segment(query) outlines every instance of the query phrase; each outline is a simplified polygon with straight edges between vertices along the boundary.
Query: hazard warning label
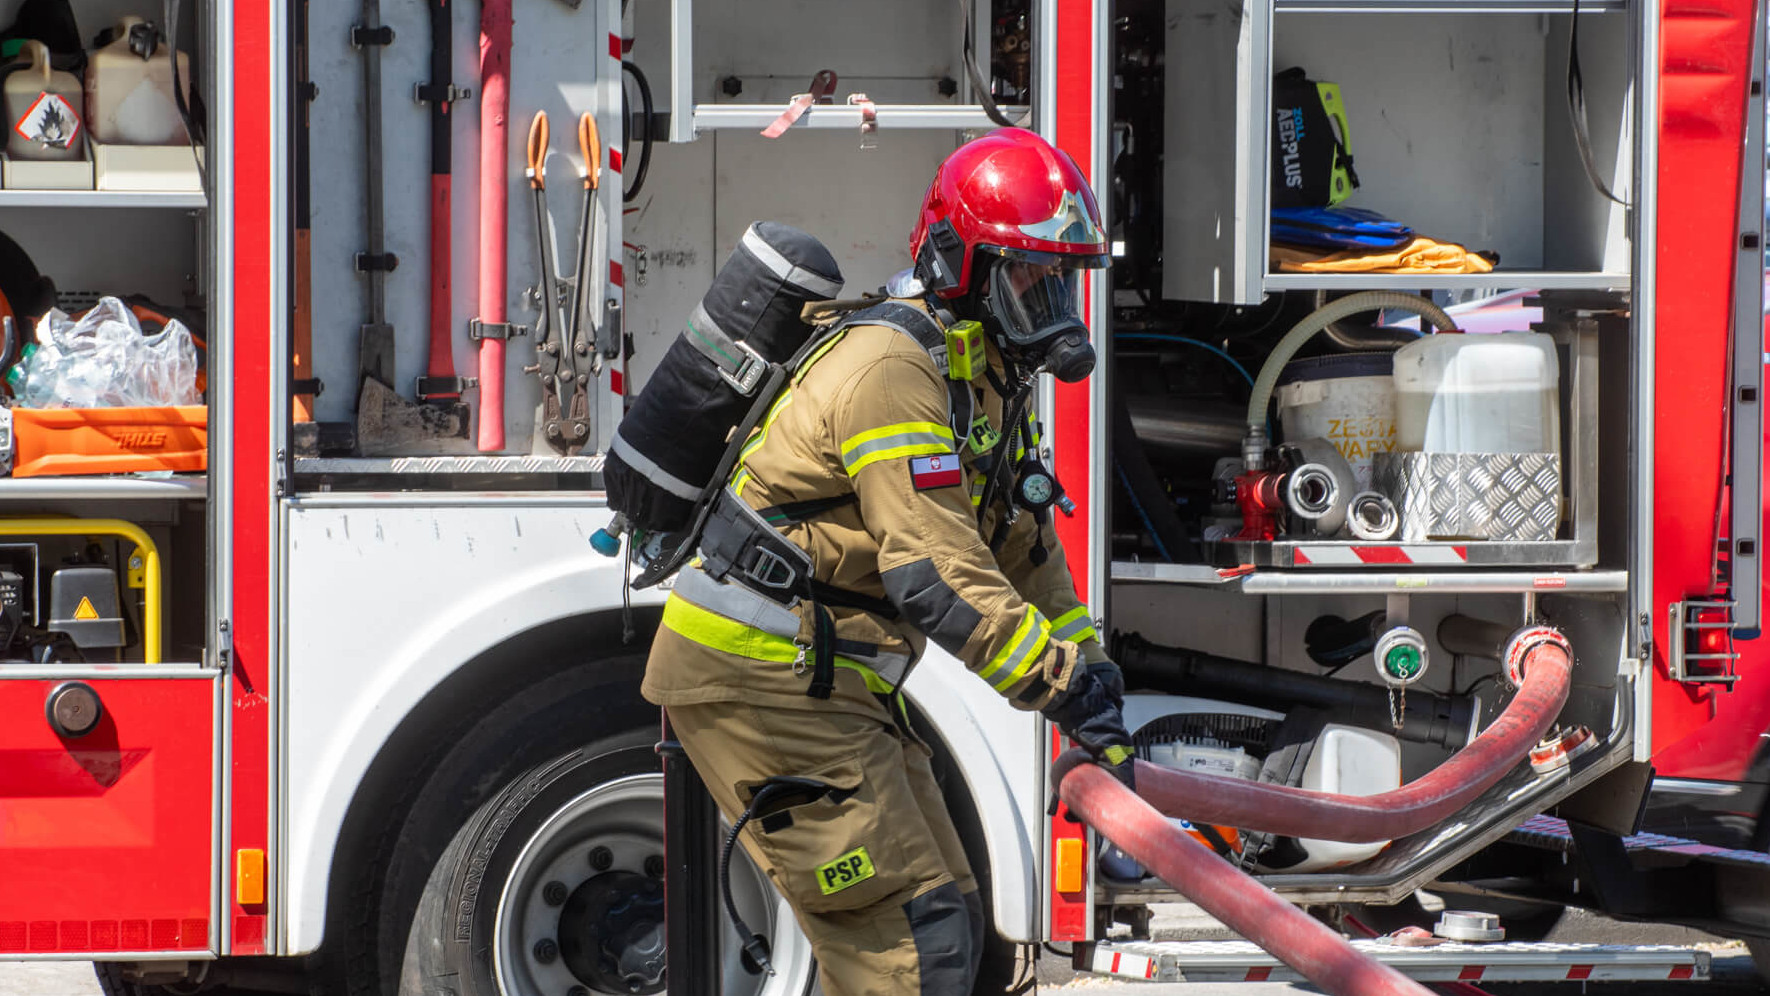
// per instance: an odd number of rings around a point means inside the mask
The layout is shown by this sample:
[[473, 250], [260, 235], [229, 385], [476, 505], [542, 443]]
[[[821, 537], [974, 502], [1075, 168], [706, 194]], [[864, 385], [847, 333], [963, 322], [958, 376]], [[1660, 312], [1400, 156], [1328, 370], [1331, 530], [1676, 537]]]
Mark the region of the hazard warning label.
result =
[[80, 130], [80, 117], [72, 106], [60, 95], [42, 92], [14, 125], [14, 129], [22, 138], [60, 149], [71, 148]]
[[80, 601], [73, 615], [75, 621], [89, 621], [98, 620], [100, 617], [89, 597], [83, 596]]

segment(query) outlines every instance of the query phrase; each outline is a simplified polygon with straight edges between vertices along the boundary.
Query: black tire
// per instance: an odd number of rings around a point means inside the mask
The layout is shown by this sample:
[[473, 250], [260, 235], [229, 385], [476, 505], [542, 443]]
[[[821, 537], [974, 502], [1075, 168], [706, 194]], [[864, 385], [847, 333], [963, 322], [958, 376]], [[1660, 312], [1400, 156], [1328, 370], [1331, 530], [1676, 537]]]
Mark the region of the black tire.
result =
[[[635, 730], [611, 735], [589, 746], [540, 763], [514, 780], [470, 817], [438, 860], [414, 916], [398, 990], [401, 996], [423, 996], [442, 991], [464, 996], [568, 993], [581, 986], [586, 993], [655, 993], [662, 989], [662, 782], [652, 732]], [[760, 873], [744, 862], [747, 872], [734, 865], [734, 888], [751, 924], [771, 936], [778, 976], [752, 977], [737, 967], [735, 933], [726, 944], [725, 980], [727, 993], [803, 996], [816, 976], [808, 945]], [[617, 964], [604, 943], [627, 950], [632, 957]], [[559, 892], [547, 900], [543, 885]], [[631, 910], [621, 922], [614, 910]], [[637, 939], [620, 943], [615, 934]]]
[[356, 803], [373, 809], [341, 843], [323, 958], [324, 991], [342, 996], [382, 996], [396, 992], [414, 917], [436, 862], [471, 815], [526, 769], [620, 730], [655, 737], [658, 713], [637, 695], [645, 651], [561, 669], [451, 728], [426, 728], [422, 740], [433, 747], [378, 786], [383, 790]]
[[1746, 938], [1744, 942], [1752, 958], [1755, 967], [1760, 977], [1770, 983], [1770, 940], [1758, 938]]
[[110, 962], [94, 962], [93, 967], [97, 981], [104, 996], [165, 996], [167, 990], [158, 986], [148, 986], [125, 980], [121, 964]]
[[[324, 956], [325, 992], [349, 996], [391, 996], [396, 993], [447, 993], [453, 996], [566, 996], [568, 985], [556, 992], [500, 991], [485, 970], [494, 944], [486, 932], [501, 889], [526, 838], [565, 801], [616, 779], [642, 777], [656, 790], [650, 818], [661, 828], [661, 767], [654, 748], [658, 735], [658, 712], [637, 695], [645, 654], [641, 650], [560, 670], [515, 693], [454, 729], [425, 730], [424, 743], [436, 745], [427, 757], [409, 763], [378, 797], [358, 804], [375, 807], [359, 825], [368, 836], [352, 842], [353, 861], [342, 857]], [[734, 863], [734, 883], [760, 889], [759, 874], [744, 861], [745, 880]], [[765, 899], [760, 918], [777, 922]], [[458, 925], [450, 910], [469, 912]]]

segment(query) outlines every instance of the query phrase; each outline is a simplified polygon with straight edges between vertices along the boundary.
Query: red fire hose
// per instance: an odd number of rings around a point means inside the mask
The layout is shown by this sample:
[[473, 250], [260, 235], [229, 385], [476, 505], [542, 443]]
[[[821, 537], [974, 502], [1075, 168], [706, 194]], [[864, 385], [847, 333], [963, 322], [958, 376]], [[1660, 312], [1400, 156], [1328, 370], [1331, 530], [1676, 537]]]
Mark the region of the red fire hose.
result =
[[1561, 710], [1570, 689], [1572, 658], [1565, 637], [1540, 626], [1517, 634], [1503, 655], [1521, 687], [1498, 719], [1461, 751], [1415, 782], [1379, 796], [1356, 797], [1177, 771], [1137, 762], [1137, 796], [1075, 749], [1058, 758], [1052, 774], [1061, 796], [1076, 815], [1095, 828], [1110, 827], [1107, 837], [1146, 868], [1228, 926], [1332, 993], [1350, 996], [1385, 996], [1428, 992], [1400, 974], [1357, 952], [1341, 937], [1175, 829], [1162, 815], [1290, 836], [1347, 842], [1387, 840], [1418, 832], [1455, 813], [1511, 770], [1542, 737]]
[[1387, 966], [1358, 952], [1337, 933], [1193, 840], [1098, 766], [1080, 763], [1065, 776], [1060, 791], [1073, 812], [1095, 828], [1110, 827], [1109, 839], [1150, 871], [1235, 932], [1268, 951], [1334, 996], [1425, 996], [1430, 992]]
[[477, 444], [481, 452], [498, 452], [506, 447], [504, 392], [506, 341], [509, 331], [506, 312], [507, 268], [509, 75], [513, 25], [512, 0], [483, 0], [481, 15], [480, 60], [481, 77], [479, 231], [480, 244], [478, 290], [480, 321], [488, 333], [480, 339], [478, 361], [480, 408]]

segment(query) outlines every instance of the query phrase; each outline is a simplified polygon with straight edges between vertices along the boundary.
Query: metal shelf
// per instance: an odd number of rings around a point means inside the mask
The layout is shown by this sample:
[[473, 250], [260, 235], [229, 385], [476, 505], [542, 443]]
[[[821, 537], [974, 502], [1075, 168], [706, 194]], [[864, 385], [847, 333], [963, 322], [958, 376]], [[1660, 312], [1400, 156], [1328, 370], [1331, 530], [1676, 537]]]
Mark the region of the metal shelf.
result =
[[22, 189], [0, 189], [0, 207], [96, 208], [193, 209], [203, 209], [207, 207], [206, 195], [200, 192], [160, 191], [38, 190]]
[[[878, 104], [875, 108], [878, 129], [967, 130], [996, 128], [996, 124], [980, 105], [912, 104]], [[693, 110], [693, 125], [696, 131], [714, 129], [765, 129], [781, 115], [785, 106], [777, 104], [696, 104]], [[862, 120], [861, 108], [843, 103], [810, 106], [791, 129], [859, 130]], [[1029, 107], [1005, 106], [999, 109], [1011, 120], [1022, 120], [1029, 116]]]
[[1458, 570], [1477, 568], [1591, 568], [1598, 562], [1595, 537], [1540, 541], [1400, 541], [1366, 542], [1339, 540], [1281, 540], [1268, 543], [1236, 543], [1233, 548], [1237, 562], [1263, 567], [1324, 569], [1365, 568], [1434, 568]]
[[1405, 274], [1383, 273], [1337, 274], [1302, 273], [1268, 273], [1264, 278], [1265, 289], [1272, 291], [1297, 290], [1380, 290], [1387, 289], [1407, 291], [1432, 289], [1453, 290], [1478, 289], [1579, 290], [1628, 290], [1632, 282], [1627, 273], [1499, 270], [1484, 274]]
[[588, 474], [601, 472], [605, 458], [601, 454], [576, 456], [453, 456], [334, 458], [296, 458], [294, 470], [297, 475], [457, 475], [480, 474]]
[[63, 476], [20, 478], [0, 478], [0, 499], [58, 500], [187, 500], [204, 499], [207, 495], [207, 476], [198, 474], [157, 478], [129, 476]]
[[1235, 577], [1224, 577], [1215, 569], [1198, 565], [1150, 564], [1113, 561], [1110, 578], [1116, 582], [1234, 585], [1247, 594], [1412, 593], [1428, 592], [1446, 594], [1546, 592], [1611, 593], [1627, 591], [1628, 572], [1619, 570], [1570, 571], [1541, 570], [1369, 571], [1345, 572], [1264, 570]]

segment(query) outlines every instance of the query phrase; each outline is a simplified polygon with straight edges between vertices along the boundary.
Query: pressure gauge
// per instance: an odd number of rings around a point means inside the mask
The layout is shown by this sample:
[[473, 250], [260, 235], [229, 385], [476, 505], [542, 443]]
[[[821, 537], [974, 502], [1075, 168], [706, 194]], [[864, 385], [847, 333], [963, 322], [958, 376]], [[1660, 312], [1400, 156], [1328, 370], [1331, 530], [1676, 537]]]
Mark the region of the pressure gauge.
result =
[[1017, 504], [1029, 510], [1038, 511], [1049, 507], [1056, 498], [1056, 484], [1054, 478], [1041, 465], [1029, 460], [1022, 468], [1018, 476], [1017, 485]]

